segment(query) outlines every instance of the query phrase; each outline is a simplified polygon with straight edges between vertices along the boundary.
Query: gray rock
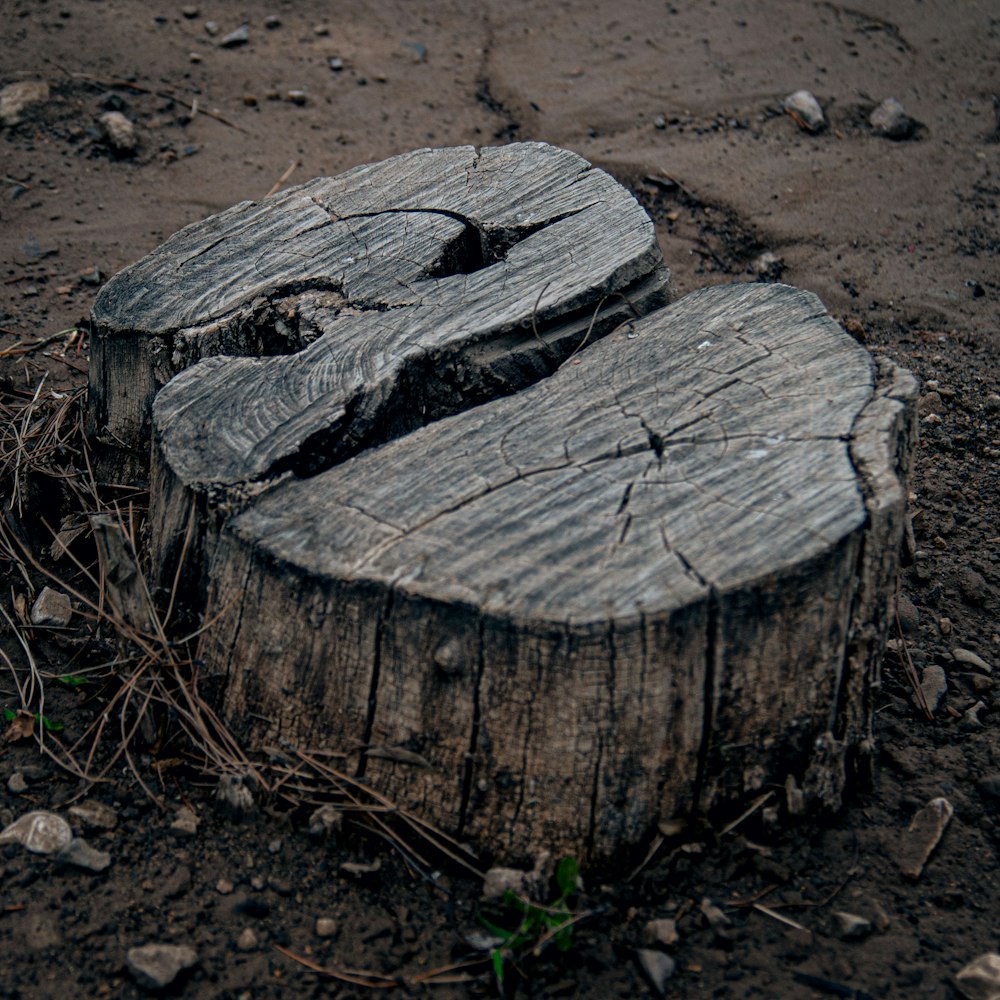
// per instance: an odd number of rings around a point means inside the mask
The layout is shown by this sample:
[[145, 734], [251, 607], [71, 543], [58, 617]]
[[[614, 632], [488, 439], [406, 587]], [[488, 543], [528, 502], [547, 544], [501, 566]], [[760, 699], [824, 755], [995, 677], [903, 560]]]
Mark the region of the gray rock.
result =
[[49, 99], [49, 84], [44, 81], [22, 81], [9, 84], [0, 90], [0, 126], [6, 126], [11, 127], [18, 124], [22, 119], [23, 112], [31, 105], [41, 103]]
[[947, 677], [944, 669], [940, 665], [932, 664], [923, 669], [922, 674], [920, 688], [929, 709], [932, 714], [937, 710], [946, 694], [948, 689]]
[[276, 15], [268, 15], [264, 21], [265, 28], [269, 30], [274, 30], [281, 27], [282, 23], [281, 18]]
[[676, 921], [671, 918], [652, 919], [646, 923], [644, 931], [645, 939], [649, 944], [670, 947], [677, 944], [679, 940]]
[[941, 414], [944, 408], [944, 403], [942, 397], [939, 392], [932, 390], [922, 395], [919, 400], [918, 405], [918, 414], [922, 416], [931, 413]]
[[917, 812], [906, 831], [901, 836], [898, 849], [897, 860], [901, 870], [907, 877], [915, 879], [919, 878], [930, 856], [940, 841], [954, 812], [952, 805], [943, 796], [932, 800]]
[[330, 68], [333, 72], [341, 72], [344, 68], [344, 60], [340, 57], [329, 57], [328, 63]]
[[331, 918], [321, 917], [316, 919], [315, 926], [315, 932], [318, 937], [325, 938], [333, 937], [337, 932], [337, 923]]
[[917, 122], [906, 114], [901, 103], [894, 98], [890, 97], [882, 102], [870, 115], [869, 122], [872, 128], [879, 134], [887, 138], [895, 140], [903, 140], [911, 138], [916, 131]]
[[73, 840], [72, 831], [67, 821], [56, 814], [40, 811], [34, 811], [24, 815], [0, 832], [0, 844], [14, 842], [19, 843], [32, 853], [49, 854], [59, 852]]
[[844, 941], [861, 940], [869, 936], [873, 929], [872, 923], [864, 917], [844, 911], [832, 911], [831, 914], [837, 934]]
[[979, 718], [979, 713], [987, 708], [984, 702], [980, 700], [967, 709], [963, 714], [960, 723], [962, 728], [966, 730], [976, 730], [983, 727], [983, 723]]
[[28, 787], [28, 783], [23, 773], [18, 770], [13, 773], [8, 780], [7, 785], [8, 791], [12, 794], [19, 795], [26, 791]]
[[817, 133], [826, 128], [827, 123], [822, 109], [814, 95], [807, 90], [802, 89], [795, 92], [784, 99], [782, 107], [802, 129], [811, 133]]
[[218, 43], [220, 47], [227, 48], [235, 48], [247, 44], [250, 38], [249, 33], [249, 25], [245, 23], [238, 28], [222, 37]]
[[74, 838], [68, 845], [58, 852], [57, 857], [60, 861], [94, 872], [101, 872], [107, 869], [112, 861], [109, 853], [98, 850], [81, 838]]
[[189, 946], [158, 944], [154, 943], [130, 949], [127, 954], [127, 967], [140, 985], [148, 989], [162, 989], [170, 985], [181, 972], [194, 966], [198, 960], [196, 951]]
[[219, 33], [220, 29], [218, 23], [213, 20], [209, 20], [205, 22], [204, 27], [207, 34], [214, 37]]
[[30, 613], [30, 619], [33, 625], [40, 626], [67, 627], [72, 616], [72, 606], [69, 596], [46, 586], [42, 589], [33, 606]]
[[117, 814], [111, 806], [95, 800], [85, 800], [70, 807], [69, 811], [70, 815], [79, 820], [85, 828], [108, 830], [114, 829], [118, 819]]
[[660, 996], [666, 996], [666, 984], [676, 970], [676, 964], [673, 958], [661, 951], [650, 949], [642, 949], [637, 952], [637, 956], [640, 967], [648, 979], [655, 992]]
[[509, 890], [523, 896], [530, 896], [534, 887], [535, 878], [533, 873], [518, 869], [502, 867], [495, 867], [488, 870], [485, 875], [482, 893], [482, 899], [487, 901], [501, 898]]
[[135, 152], [138, 142], [135, 126], [125, 115], [118, 111], [109, 111], [99, 116], [97, 121], [106, 142], [118, 155], [130, 155]]
[[984, 674], [991, 674], [993, 669], [991, 665], [975, 652], [961, 648], [953, 648], [951, 651], [952, 658], [957, 662], [970, 667]]
[[[918, 631], [920, 623], [920, 614], [913, 602], [905, 594], [900, 594], [895, 603], [895, 608], [901, 629], [905, 635], [913, 635]], [[889, 623], [894, 626], [894, 622]]]
[[194, 836], [197, 832], [200, 821], [194, 811], [187, 806], [181, 806], [178, 810], [174, 820], [171, 824], [170, 829], [178, 836], [187, 837]]
[[182, 16], [187, 19], [195, 19], [200, 15], [200, 11], [197, 6], [189, 5], [181, 8]]
[[258, 939], [256, 934], [252, 928], [246, 926], [236, 940], [236, 947], [241, 951], [250, 951], [258, 948]]
[[985, 953], [966, 965], [955, 977], [955, 985], [960, 994], [970, 1000], [1000, 1000], [1000, 953]]

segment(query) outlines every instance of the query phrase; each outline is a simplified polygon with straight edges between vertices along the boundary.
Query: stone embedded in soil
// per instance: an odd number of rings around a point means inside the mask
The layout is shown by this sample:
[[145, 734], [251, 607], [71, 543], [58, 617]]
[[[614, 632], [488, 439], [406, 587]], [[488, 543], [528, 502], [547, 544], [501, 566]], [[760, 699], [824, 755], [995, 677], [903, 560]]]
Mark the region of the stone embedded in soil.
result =
[[536, 880], [534, 873], [512, 868], [502, 867], [495, 867], [488, 870], [485, 874], [481, 898], [486, 901], [499, 899], [509, 890], [523, 896], [530, 896]]
[[187, 837], [194, 836], [197, 832], [200, 821], [196, 814], [188, 806], [181, 806], [177, 812], [174, 820], [169, 827], [177, 836]]
[[55, 853], [66, 847], [73, 839], [72, 831], [66, 820], [56, 814], [40, 811], [34, 811], [24, 815], [0, 832], [0, 844], [15, 842], [20, 844], [32, 853], [47, 854]]
[[903, 874], [910, 878], [916, 879], [920, 877], [930, 856], [940, 841], [952, 817], [954, 810], [949, 801], [941, 796], [932, 800], [916, 813], [908, 828], [901, 836], [897, 854], [897, 861]]
[[13, 773], [8, 780], [7, 785], [7, 789], [11, 794], [18, 795], [26, 791], [28, 787], [28, 783], [23, 773], [18, 770]]
[[251, 951], [258, 947], [258, 939], [256, 934], [252, 928], [246, 926], [237, 938], [236, 947], [241, 951]]
[[671, 918], [661, 918], [651, 920], [646, 923], [644, 931], [646, 941], [650, 944], [668, 947], [678, 944], [679, 938], [676, 921]]
[[38, 80], [34, 81], [22, 81], [9, 84], [0, 90], [0, 126], [6, 126], [11, 127], [19, 123], [25, 110], [32, 105], [44, 102], [49, 98], [49, 87], [48, 82]]
[[[900, 594], [895, 602], [895, 610], [899, 625], [905, 635], [913, 635], [918, 631], [920, 623], [920, 613], [911, 599], [904, 594]], [[894, 626], [894, 622], [890, 622], [890, 626]]]
[[861, 940], [869, 936], [873, 928], [872, 923], [862, 916], [844, 911], [832, 911], [831, 915], [837, 934], [842, 940], [853, 941]]
[[665, 996], [667, 982], [675, 972], [676, 964], [673, 958], [661, 951], [653, 949], [640, 949], [637, 953], [639, 964], [654, 990], [660, 996]]
[[968, 1000], [1000, 1000], [1000, 954], [985, 952], [967, 965], [955, 976], [955, 984], [959, 993]]
[[101, 872], [107, 869], [111, 863], [111, 855], [94, 847], [81, 838], [74, 838], [68, 845], [58, 852], [57, 857], [60, 861], [94, 872]]
[[229, 879], [225, 878], [220, 878], [217, 882], [215, 887], [217, 892], [222, 895], [228, 895], [232, 893], [235, 887], [233, 882]]
[[95, 829], [110, 830], [115, 828], [118, 819], [116, 811], [110, 805], [94, 800], [85, 800], [69, 807], [69, 814], [81, 822], [84, 827]]
[[249, 25], [245, 23], [238, 28], [222, 37], [219, 42], [219, 46], [223, 48], [235, 48], [247, 44], [250, 38], [249, 33]]
[[987, 674], [991, 674], [993, 669], [991, 664], [990, 664], [975, 652], [961, 648], [953, 648], [951, 651], [952, 658], [957, 662], [963, 664], [983, 673]]
[[914, 119], [906, 114], [902, 105], [897, 99], [890, 97], [885, 100], [873, 110], [869, 118], [869, 123], [876, 132], [887, 138], [895, 140], [904, 140], [910, 138], [914, 135], [917, 125]]
[[127, 963], [129, 970], [140, 985], [148, 989], [163, 989], [171, 984], [181, 972], [194, 966], [198, 960], [196, 951], [190, 946], [159, 944], [154, 943], [130, 949], [127, 954]]
[[979, 718], [979, 713], [987, 709], [986, 704], [981, 700], [976, 702], [963, 713], [960, 724], [963, 729], [968, 731], [977, 730], [983, 727], [983, 723]]
[[790, 115], [799, 127], [808, 132], [817, 133], [823, 130], [827, 123], [822, 109], [814, 95], [807, 90], [802, 89], [791, 94], [784, 99], [782, 107], [785, 112]]
[[337, 923], [331, 918], [321, 917], [316, 919], [315, 926], [315, 932], [318, 937], [325, 938], [333, 937], [337, 931]]
[[67, 594], [45, 586], [42, 590], [31, 609], [30, 618], [33, 625], [40, 626], [66, 627], [69, 623], [73, 613], [70, 599]]
[[130, 155], [135, 152], [138, 143], [138, 139], [135, 126], [125, 115], [118, 111], [109, 111], [99, 116], [97, 120], [103, 137], [107, 144], [119, 155]]
[[946, 694], [948, 689], [947, 677], [944, 668], [937, 664], [931, 664], [923, 669], [920, 686], [921, 692], [929, 710], [933, 714], [937, 710]]

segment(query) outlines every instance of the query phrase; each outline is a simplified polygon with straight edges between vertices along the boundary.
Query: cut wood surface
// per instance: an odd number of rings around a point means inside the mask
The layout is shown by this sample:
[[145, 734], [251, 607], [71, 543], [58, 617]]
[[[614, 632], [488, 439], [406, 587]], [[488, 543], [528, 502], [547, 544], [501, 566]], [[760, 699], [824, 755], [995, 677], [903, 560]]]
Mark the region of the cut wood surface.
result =
[[[192, 597], [212, 621], [200, 651], [208, 675], [225, 676], [224, 715], [247, 743], [320, 746], [347, 754], [349, 766], [401, 805], [509, 860], [562, 850], [586, 859], [619, 857], [673, 818], [732, 811], [775, 784], [788, 789], [789, 802], [836, 807], [850, 773], [871, 759], [873, 699], [903, 518], [916, 386], [910, 375], [869, 355], [830, 319], [814, 295], [781, 285], [737, 285], [703, 290], [638, 319], [665, 299], [665, 272], [647, 219], [621, 188], [571, 154], [531, 144], [495, 150], [421, 151], [219, 217], [183, 232], [125, 275], [103, 304], [151, 317], [125, 333], [104, 316], [104, 366], [128, 343], [150, 372], [148, 408], [161, 377], [150, 358], [171, 343], [178, 372], [238, 329], [246, 350], [279, 332], [298, 353], [266, 358], [213, 357], [188, 367], [159, 393], [152, 408], [151, 549], [162, 582], [173, 581], [184, 558]], [[303, 196], [337, 219], [374, 226], [358, 250], [398, 256], [398, 264], [358, 267], [359, 296], [342, 279], [309, 289], [321, 269], [310, 256], [295, 266], [266, 254], [268, 279], [248, 290], [225, 280], [209, 295], [210, 267], [182, 294], [172, 278], [177, 260], [198, 269], [203, 255], [245, 272], [246, 254], [226, 247], [256, 241], [255, 226], [270, 227], [272, 241], [301, 246], [277, 218], [305, 212], [295, 234], [310, 232]], [[511, 181], [487, 209], [460, 200], [479, 170]], [[92, 427], [122, 442], [118, 397], [108, 392], [92, 411]], [[108, 446], [110, 466], [140, 460], [146, 416], [125, 448]], [[106, 366], [97, 388], [117, 381]]]

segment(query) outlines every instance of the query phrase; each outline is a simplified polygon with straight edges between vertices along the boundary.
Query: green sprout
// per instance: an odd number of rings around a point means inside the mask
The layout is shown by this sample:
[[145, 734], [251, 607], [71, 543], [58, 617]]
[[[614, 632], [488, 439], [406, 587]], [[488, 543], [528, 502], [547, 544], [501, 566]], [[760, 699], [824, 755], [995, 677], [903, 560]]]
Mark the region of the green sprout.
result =
[[579, 866], [574, 857], [564, 857], [559, 862], [555, 876], [559, 894], [551, 904], [544, 906], [524, 899], [512, 890], [507, 890], [501, 898], [502, 903], [521, 915], [517, 927], [511, 930], [499, 927], [480, 915], [478, 919], [483, 926], [501, 942], [489, 951], [491, 963], [499, 988], [503, 988], [506, 962], [531, 953], [537, 956], [551, 939], [560, 952], [567, 952], [572, 946], [573, 927], [577, 919], [567, 906], [566, 901], [578, 888]]

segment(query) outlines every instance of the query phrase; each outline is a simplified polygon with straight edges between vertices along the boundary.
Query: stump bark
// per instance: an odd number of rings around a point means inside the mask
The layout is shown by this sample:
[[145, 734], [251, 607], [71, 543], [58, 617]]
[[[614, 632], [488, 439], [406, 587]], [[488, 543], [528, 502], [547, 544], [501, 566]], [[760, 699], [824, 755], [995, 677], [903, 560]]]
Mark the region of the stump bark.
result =
[[[224, 716], [249, 743], [290, 742], [345, 752], [357, 773], [400, 804], [510, 860], [550, 850], [603, 859], [642, 842], [660, 821], [734, 809], [774, 782], [814, 804], [836, 807], [850, 773], [871, 756], [873, 703], [903, 520], [916, 388], [913, 377], [880, 358], [876, 363], [828, 317], [815, 296], [783, 285], [740, 285], [701, 290], [663, 309], [666, 275], [648, 220], [621, 187], [571, 154], [530, 143], [496, 150], [423, 151], [225, 214], [184, 232], [112, 284], [95, 317], [106, 341], [94, 384], [107, 390], [121, 377], [107, 368], [126, 342], [149, 372], [152, 398], [165, 344], [196, 343], [173, 367], [215, 348], [220, 327], [264, 342], [281, 323], [306, 347], [285, 357], [201, 360], [169, 382], [127, 444], [136, 449], [152, 427], [151, 547], [162, 586], [175, 579], [182, 557], [194, 599], [214, 620], [201, 649], [206, 671], [225, 675]], [[370, 263], [357, 269], [368, 299], [326, 275], [324, 287], [302, 288], [280, 247], [302, 245], [307, 202], [366, 227]], [[239, 297], [218, 267], [246, 264], [245, 244], [275, 241], [261, 283]], [[123, 442], [114, 391], [94, 402], [93, 424]], [[131, 300], [144, 318], [125, 334], [101, 313]], [[299, 260], [302, 283], [319, 281], [315, 256]], [[174, 275], [193, 263], [198, 273], [179, 298]], [[217, 274], [226, 313], [206, 288]], [[120, 442], [108, 462], [128, 469]]]

